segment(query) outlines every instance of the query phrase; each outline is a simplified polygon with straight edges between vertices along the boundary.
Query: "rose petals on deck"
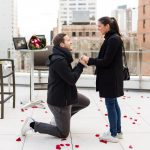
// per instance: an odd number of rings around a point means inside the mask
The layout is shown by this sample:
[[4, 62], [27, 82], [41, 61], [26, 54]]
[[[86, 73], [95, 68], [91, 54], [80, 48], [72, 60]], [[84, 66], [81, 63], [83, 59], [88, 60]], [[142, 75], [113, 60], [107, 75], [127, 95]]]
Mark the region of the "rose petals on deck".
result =
[[21, 138], [19, 137], [15, 140], [18, 142], [22, 141], [21, 140]]
[[94, 136], [99, 137], [100, 137], [100, 134], [97, 134]]
[[24, 112], [24, 109], [22, 107], [21, 112]]
[[63, 147], [64, 145], [65, 144], [61, 144], [59, 145]]
[[133, 146], [131, 145], [128, 146], [130, 147], [128, 148], [133, 149]]
[[75, 145], [75, 148], [79, 148], [79, 145]]
[[107, 144], [107, 141], [102, 139], [101, 138], [100, 142]]
[[60, 150], [61, 148], [61, 147], [58, 143], [56, 146], [56, 149]]
[[70, 144], [65, 144], [66, 146], [70, 146]]
[[38, 108], [38, 106], [32, 106], [32, 108]]

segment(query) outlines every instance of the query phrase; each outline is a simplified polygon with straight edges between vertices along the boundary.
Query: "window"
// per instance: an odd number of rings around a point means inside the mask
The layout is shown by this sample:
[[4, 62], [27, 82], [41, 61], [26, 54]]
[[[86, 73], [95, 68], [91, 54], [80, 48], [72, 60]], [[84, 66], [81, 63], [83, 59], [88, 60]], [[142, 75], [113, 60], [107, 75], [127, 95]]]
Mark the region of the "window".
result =
[[76, 32], [72, 32], [72, 36], [75, 37], [76, 36]]
[[86, 36], [89, 36], [89, 32], [86, 32]]
[[96, 32], [92, 32], [92, 36], [96, 36]]
[[69, 8], [69, 10], [76, 10], [76, 8]]
[[68, 5], [73, 6], [77, 5], [75, 4], [77, 3], [71, 3]]
[[143, 43], [147, 42], [146, 41], [145, 34], [143, 34]]
[[145, 14], [145, 5], [143, 5], [143, 14]]
[[145, 28], [145, 18], [143, 21], [143, 28]]
[[78, 10], [86, 10], [86, 8], [78, 8]]
[[82, 32], [79, 32], [79, 36], [82, 36]]
[[68, 17], [66, 16], [61, 16], [61, 18], [66, 19]]
[[95, 3], [89, 3], [89, 5], [95, 5]]
[[94, 10], [96, 8], [94, 7], [89, 7], [90, 10]]
[[82, 6], [80, 5], [86, 5], [86, 3], [79, 3], [78, 5]]

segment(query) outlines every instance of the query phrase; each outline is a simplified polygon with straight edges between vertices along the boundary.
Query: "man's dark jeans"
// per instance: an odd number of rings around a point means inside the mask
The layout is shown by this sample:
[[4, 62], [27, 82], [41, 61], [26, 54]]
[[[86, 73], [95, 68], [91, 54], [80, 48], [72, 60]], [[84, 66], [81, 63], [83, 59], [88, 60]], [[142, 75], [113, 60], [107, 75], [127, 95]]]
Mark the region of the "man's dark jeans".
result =
[[70, 129], [70, 122], [71, 116], [78, 112], [79, 111], [85, 108], [90, 104], [90, 100], [85, 96], [79, 93], [78, 94], [78, 103], [76, 104], [71, 105], [62, 107], [52, 106], [53, 105], [48, 105], [52, 113], [53, 113], [56, 124], [56, 126], [50, 124], [39, 122], [35, 122], [35, 124], [34, 128], [35, 132], [37, 132], [52, 135], [61, 138], [65, 138], [69, 135]]

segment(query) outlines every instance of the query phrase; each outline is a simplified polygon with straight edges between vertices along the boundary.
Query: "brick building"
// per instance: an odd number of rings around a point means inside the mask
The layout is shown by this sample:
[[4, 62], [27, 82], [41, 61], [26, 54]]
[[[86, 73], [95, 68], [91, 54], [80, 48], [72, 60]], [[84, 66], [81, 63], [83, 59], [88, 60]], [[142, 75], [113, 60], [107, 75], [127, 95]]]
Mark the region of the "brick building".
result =
[[150, 75], [150, 52], [147, 51], [150, 50], [150, 0], [139, 0], [138, 15], [138, 34], [137, 32], [138, 38], [138, 45], [141, 50], [145, 52], [142, 53], [142, 58], [143, 62], [142, 67], [142, 74], [145, 75]]

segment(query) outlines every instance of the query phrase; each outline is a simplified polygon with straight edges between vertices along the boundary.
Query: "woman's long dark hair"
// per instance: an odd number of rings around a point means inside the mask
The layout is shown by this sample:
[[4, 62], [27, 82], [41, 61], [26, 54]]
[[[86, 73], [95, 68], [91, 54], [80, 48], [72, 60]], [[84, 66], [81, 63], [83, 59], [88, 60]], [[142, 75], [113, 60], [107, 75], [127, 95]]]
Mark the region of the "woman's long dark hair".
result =
[[120, 37], [121, 35], [119, 29], [118, 23], [117, 22], [115, 18], [113, 17], [101, 17], [103, 18], [99, 18], [98, 21], [102, 23], [104, 25], [105, 25], [109, 24], [110, 26], [110, 30], [115, 31]]

